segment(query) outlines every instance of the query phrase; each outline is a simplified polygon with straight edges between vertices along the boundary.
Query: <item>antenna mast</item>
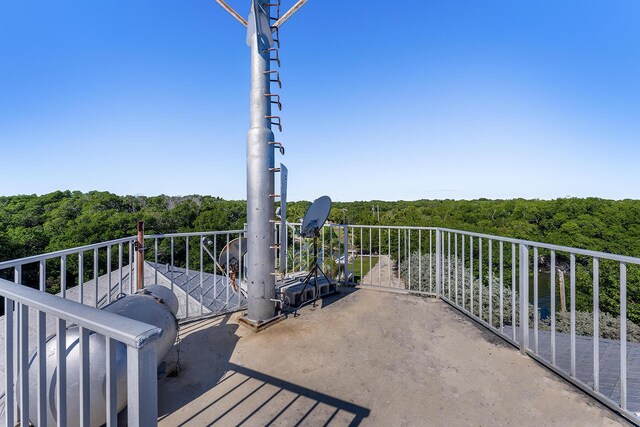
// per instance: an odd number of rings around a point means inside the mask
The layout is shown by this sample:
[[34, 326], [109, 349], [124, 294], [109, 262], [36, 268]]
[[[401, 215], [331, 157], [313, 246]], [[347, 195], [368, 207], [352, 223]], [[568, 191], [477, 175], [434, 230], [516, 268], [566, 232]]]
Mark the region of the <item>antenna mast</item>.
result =
[[280, 152], [284, 153], [281, 143], [275, 141], [272, 127], [276, 126], [281, 133], [282, 129], [281, 118], [271, 112], [274, 105], [281, 109], [280, 96], [271, 92], [271, 83], [276, 83], [281, 87], [279, 72], [272, 69], [272, 65], [280, 66], [278, 51], [279, 45], [279, 27], [309, 0], [300, 0], [284, 15], [280, 17], [280, 0], [251, 0], [251, 13], [246, 21], [223, 0], [214, 0], [235, 19], [247, 28], [247, 43], [251, 50], [250, 126], [247, 136], [247, 254], [248, 306], [246, 320], [257, 326], [274, 319], [276, 315], [275, 294], [275, 255], [277, 248], [274, 237], [275, 199], [280, 196], [275, 193], [274, 175], [281, 170], [275, 167], [275, 147], [280, 148]]

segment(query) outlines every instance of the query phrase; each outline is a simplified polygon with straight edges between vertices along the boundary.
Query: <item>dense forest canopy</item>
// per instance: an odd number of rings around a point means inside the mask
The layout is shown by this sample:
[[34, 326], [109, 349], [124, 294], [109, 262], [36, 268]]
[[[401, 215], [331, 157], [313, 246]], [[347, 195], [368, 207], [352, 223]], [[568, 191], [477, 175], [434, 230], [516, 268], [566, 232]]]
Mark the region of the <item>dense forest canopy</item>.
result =
[[[27, 195], [0, 197], [0, 260], [12, 259], [134, 235], [137, 220], [144, 220], [147, 234], [236, 229], [242, 228], [246, 217], [246, 203], [242, 201], [230, 201], [210, 196], [120, 196], [106, 192], [59, 191], [41, 196]], [[408, 225], [445, 227], [558, 244], [640, 257], [640, 200], [613, 201], [595, 198], [565, 198], [553, 200], [490, 200], [484, 199], [465, 201], [443, 200], [347, 202], [335, 202], [329, 219], [340, 223], [345, 217], [348, 223], [359, 224]], [[309, 202], [289, 203], [288, 209], [290, 221], [296, 221], [304, 215]]]

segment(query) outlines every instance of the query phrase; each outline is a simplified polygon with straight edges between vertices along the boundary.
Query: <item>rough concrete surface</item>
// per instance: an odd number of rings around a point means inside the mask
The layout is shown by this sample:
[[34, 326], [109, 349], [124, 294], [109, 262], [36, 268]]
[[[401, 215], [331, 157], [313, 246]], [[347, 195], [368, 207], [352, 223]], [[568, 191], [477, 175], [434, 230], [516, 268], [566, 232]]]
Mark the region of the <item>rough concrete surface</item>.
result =
[[[180, 352], [182, 370], [178, 376], [159, 380], [159, 403], [160, 425], [248, 425], [312, 425], [441, 426], [544, 425], [578, 426], [625, 425], [624, 420], [502, 341], [438, 300], [369, 290], [343, 289], [341, 295], [332, 297], [258, 334], [237, 325], [237, 314], [182, 326]], [[177, 353], [174, 348], [168, 366], [175, 364]]]

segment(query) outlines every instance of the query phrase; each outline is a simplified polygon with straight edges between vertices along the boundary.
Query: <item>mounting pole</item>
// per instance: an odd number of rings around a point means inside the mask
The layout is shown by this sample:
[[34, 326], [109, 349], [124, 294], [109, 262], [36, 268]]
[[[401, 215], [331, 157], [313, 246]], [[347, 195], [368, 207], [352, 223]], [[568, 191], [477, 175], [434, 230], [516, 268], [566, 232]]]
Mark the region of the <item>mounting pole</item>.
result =
[[274, 168], [275, 158], [273, 142], [274, 135], [271, 129], [271, 99], [266, 95], [271, 93], [270, 88], [271, 48], [273, 44], [269, 22], [270, 7], [267, 0], [253, 0], [252, 8], [247, 27], [247, 43], [251, 50], [250, 126], [247, 137], [247, 255], [248, 301], [247, 321], [259, 324], [274, 318], [276, 313], [275, 298], [275, 277], [273, 273], [275, 262], [275, 253], [272, 247], [275, 243], [272, 220], [275, 214], [274, 193], [274, 177], [270, 170]]

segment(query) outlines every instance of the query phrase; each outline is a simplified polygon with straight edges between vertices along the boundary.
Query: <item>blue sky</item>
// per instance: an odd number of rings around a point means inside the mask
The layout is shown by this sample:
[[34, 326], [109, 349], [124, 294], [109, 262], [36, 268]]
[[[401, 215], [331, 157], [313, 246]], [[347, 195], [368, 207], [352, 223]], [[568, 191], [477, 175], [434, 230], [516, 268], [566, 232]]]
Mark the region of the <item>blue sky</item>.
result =
[[[336, 200], [451, 198], [542, 198], [594, 196], [608, 198], [640, 198], [640, 4], [637, 0], [585, 1], [408, 1], [354, 0], [335, 2], [312, 0], [281, 29], [284, 133], [279, 137], [288, 149], [283, 161], [290, 169], [289, 194], [293, 200], [312, 199], [326, 193]], [[0, 194], [45, 193], [59, 189], [112, 191], [118, 194], [207, 194], [235, 199], [245, 198], [245, 137], [248, 126], [249, 56], [243, 28], [211, 0], [171, 1], [4, 1], [0, 3], [0, 145], [4, 160], [0, 168]], [[230, 0], [231, 5], [246, 16], [250, 1]]]

